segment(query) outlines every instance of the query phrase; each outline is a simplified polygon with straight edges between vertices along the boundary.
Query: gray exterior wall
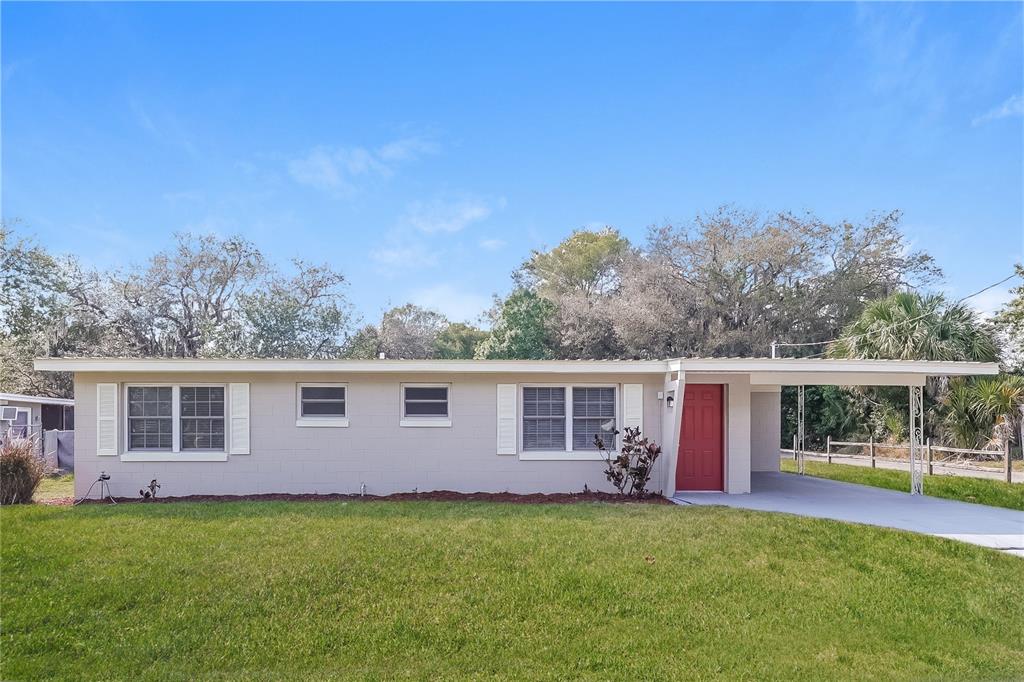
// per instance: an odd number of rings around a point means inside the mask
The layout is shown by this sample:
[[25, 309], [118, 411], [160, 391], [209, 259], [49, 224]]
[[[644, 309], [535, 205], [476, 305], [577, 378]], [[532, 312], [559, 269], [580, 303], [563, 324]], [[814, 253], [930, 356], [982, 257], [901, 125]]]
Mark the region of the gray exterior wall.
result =
[[751, 471], [778, 471], [780, 466], [779, 456], [781, 444], [781, 391], [777, 389], [767, 392], [760, 391], [751, 393]]
[[[238, 374], [124, 374], [78, 373], [75, 379], [76, 411], [75, 449], [76, 495], [83, 495], [102, 469], [111, 475], [110, 487], [114, 496], [133, 496], [154, 477], [161, 482], [161, 495], [291, 493], [358, 493], [364, 483], [369, 494], [448, 489], [465, 492], [557, 492], [610, 489], [602, 473], [603, 461], [523, 461], [516, 455], [497, 455], [496, 384], [505, 383], [619, 384], [619, 415], [621, 420], [621, 383], [644, 384], [644, 432], [655, 438], [660, 434], [663, 403], [656, 394], [664, 389], [664, 375], [479, 374]], [[119, 383], [118, 432], [119, 452], [126, 450], [124, 384], [172, 383], [184, 385], [241, 382], [250, 383], [250, 455], [229, 455], [225, 462], [122, 462], [119, 456], [96, 455], [96, 383]], [[348, 384], [347, 410], [350, 427], [296, 427], [296, 384], [304, 382], [336, 382]], [[400, 384], [450, 382], [451, 428], [400, 427]], [[675, 453], [665, 452], [651, 481], [656, 491]]]

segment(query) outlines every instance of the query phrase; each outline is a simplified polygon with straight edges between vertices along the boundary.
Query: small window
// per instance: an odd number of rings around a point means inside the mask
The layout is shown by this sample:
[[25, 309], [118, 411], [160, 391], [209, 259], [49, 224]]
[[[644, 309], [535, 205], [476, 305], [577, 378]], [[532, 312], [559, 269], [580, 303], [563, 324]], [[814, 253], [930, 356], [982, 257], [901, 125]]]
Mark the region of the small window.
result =
[[223, 450], [225, 446], [225, 391], [223, 387], [180, 387], [181, 450]]
[[339, 385], [301, 385], [300, 390], [300, 418], [317, 419], [346, 417], [346, 387]]
[[128, 450], [172, 450], [173, 441], [173, 417], [172, 390], [171, 386], [155, 387], [128, 387]]
[[615, 402], [615, 389], [611, 387], [572, 387], [573, 401], [572, 442], [573, 450], [596, 450], [595, 437], [599, 435], [609, 449], [614, 449], [614, 430], [616, 425]]
[[403, 417], [412, 420], [446, 420], [450, 417], [449, 406], [449, 387], [445, 385], [403, 385]]
[[566, 451], [566, 435], [565, 420], [566, 412], [565, 397], [566, 389], [562, 387], [523, 387], [523, 449], [537, 451]]

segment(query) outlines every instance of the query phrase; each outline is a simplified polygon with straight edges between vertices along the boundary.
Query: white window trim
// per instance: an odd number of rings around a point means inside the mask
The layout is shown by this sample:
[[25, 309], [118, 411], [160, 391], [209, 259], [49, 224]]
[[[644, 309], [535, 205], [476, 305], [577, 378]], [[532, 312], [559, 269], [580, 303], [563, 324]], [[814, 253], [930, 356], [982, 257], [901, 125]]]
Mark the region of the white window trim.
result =
[[[350, 423], [348, 418], [350, 393], [347, 383], [329, 382], [305, 382], [296, 384], [296, 427], [323, 427], [344, 428], [349, 427]], [[302, 389], [306, 387], [326, 387], [343, 388], [345, 393], [345, 417], [327, 416], [302, 416]]]
[[[120, 460], [126, 462], [180, 462], [227, 461], [229, 449], [228, 408], [228, 393], [227, 384], [221, 383], [189, 382], [178, 383], [158, 382], [126, 382], [122, 387], [123, 414], [122, 433], [123, 442], [120, 448]], [[220, 450], [182, 450], [180, 446], [180, 389], [182, 387], [222, 387], [225, 392], [225, 447]], [[129, 450], [129, 442], [128, 394], [130, 388], [144, 388], [147, 387], [172, 387], [172, 450]]]
[[[615, 413], [616, 429], [622, 432], [622, 392], [620, 383], [554, 382], [552, 383], [524, 383], [519, 385], [518, 396], [518, 431], [519, 459], [525, 461], [604, 461], [604, 457], [599, 450], [573, 450], [572, 435], [572, 421], [573, 387], [590, 388], [615, 388]], [[525, 416], [523, 388], [556, 387], [564, 388], [566, 398], [565, 432], [566, 451], [525, 450], [523, 426]], [[614, 449], [609, 452], [617, 455], [618, 450]]]
[[[399, 395], [400, 409], [400, 427], [451, 427], [453, 415], [452, 402], [452, 383], [401, 383]], [[405, 392], [406, 387], [423, 388], [447, 388], [447, 416], [407, 416], [405, 412], [406, 407]]]

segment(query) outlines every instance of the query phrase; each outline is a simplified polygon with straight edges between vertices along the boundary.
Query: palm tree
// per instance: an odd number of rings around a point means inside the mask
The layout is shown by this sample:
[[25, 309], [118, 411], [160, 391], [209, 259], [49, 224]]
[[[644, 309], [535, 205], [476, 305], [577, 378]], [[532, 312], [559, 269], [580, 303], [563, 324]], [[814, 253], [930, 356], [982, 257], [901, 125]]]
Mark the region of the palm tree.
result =
[[1005, 443], [1012, 442], [1020, 427], [1021, 410], [1024, 405], [1024, 377], [1004, 374], [999, 376], [978, 378], [972, 382], [972, 391], [976, 412], [981, 421], [987, 426], [992, 442], [1002, 447]]
[[[829, 356], [840, 358], [992, 362], [997, 360], [999, 350], [990, 327], [981, 322], [973, 311], [962, 303], [948, 303], [943, 296], [902, 292], [870, 303], [856, 320], [845, 329], [843, 336], [829, 348]], [[938, 424], [958, 443], [978, 442], [986, 419], [978, 412], [977, 397], [970, 382], [948, 387], [946, 381], [929, 380], [926, 389], [927, 418], [926, 429], [932, 432]], [[881, 417], [892, 411], [905, 409], [906, 395], [893, 390], [875, 389], [858, 391]], [[886, 424], [884, 430], [895, 436], [893, 425]]]
[[991, 362], [997, 360], [998, 348], [989, 329], [979, 321], [977, 315], [962, 303], [947, 304], [943, 296], [902, 292], [870, 303], [858, 318], [845, 329], [841, 339], [831, 346], [829, 353], [832, 357], [843, 358]]

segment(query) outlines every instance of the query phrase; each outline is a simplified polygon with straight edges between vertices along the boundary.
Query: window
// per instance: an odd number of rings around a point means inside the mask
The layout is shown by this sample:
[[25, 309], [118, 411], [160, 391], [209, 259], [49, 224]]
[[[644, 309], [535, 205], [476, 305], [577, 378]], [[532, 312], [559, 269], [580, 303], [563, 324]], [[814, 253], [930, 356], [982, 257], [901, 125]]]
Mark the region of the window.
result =
[[449, 393], [449, 386], [445, 384], [404, 384], [402, 388], [403, 408], [401, 426], [450, 426]]
[[321, 384], [298, 384], [297, 393], [298, 408], [296, 426], [348, 426], [347, 413], [347, 386], [343, 384]]
[[523, 386], [522, 391], [522, 451], [527, 452], [554, 453], [570, 453], [580, 451], [595, 453], [597, 449], [594, 443], [595, 436], [600, 434], [609, 450], [616, 447], [614, 433], [618, 423], [616, 388], [612, 386]]
[[164, 387], [129, 387], [127, 400], [128, 404], [128, 450], [171, 450], [173, 446], [173, 409], [172, 386]]
[[181, 451], [190, 451], [189, 457], [202, 456], [202, 452], [226, 452], [225, 415], [225, 386], [163, 386], [127, 386], [126, 391], [127, 417], [127, 450], [143, 456], [148, 452], [172, 452], [175, 459]]
[[601, 435], [607, 449], [614, 449], [614, 438], [613, 433], [616, 426], [615, 403], [615, 389], [611, 387], [574, 387], [572, 391], [573, 395], [572, 450], [597, 450], [594, 440], [596, 435]]
[[225, 391], [223, 387], [181, 387], [180, 392], [181, 450], [223, 450], [225, 446], [224, 397]]
[[523, 450], [560, 451], [566, 450], [565, 405], [565, 387], [523, 387]]

